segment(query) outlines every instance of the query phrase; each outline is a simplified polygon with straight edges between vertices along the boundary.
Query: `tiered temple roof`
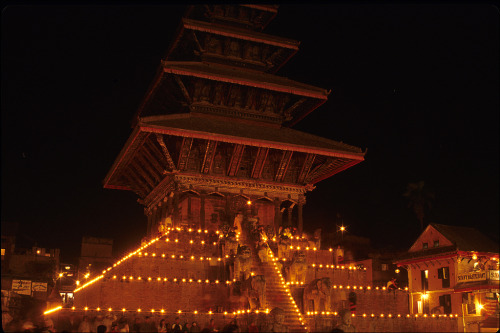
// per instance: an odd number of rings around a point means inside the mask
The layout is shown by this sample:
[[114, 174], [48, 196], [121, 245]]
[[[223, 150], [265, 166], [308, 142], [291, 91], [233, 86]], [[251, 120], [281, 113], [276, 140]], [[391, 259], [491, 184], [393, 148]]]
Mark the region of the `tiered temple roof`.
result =
[[[178, 32], [163, 61], [134, 118], [134, 131], [104, 180], [104, 187], [136, 191], [147, 211], [162, 201], [162, 197], [175, 189], [202, 186], [204, 191], [211, 192], [249, 193], [258, 197], [305, 202], [304, 194], [316, 183], [362, 161], [365, 155], [359, 148], [291, 129], [291, 127], [316, 108], [325, 103], [330, 92], [324, 89], [291, 80], [274, 74], [297, 52], [300, 42], [259, 32], [274, 18], [278, 6], [260, 5], [210, 5], [189, 7], [180, 25]], [[198, 182], [193, 183], [193, 177], [207, 180], [203, 186]]]

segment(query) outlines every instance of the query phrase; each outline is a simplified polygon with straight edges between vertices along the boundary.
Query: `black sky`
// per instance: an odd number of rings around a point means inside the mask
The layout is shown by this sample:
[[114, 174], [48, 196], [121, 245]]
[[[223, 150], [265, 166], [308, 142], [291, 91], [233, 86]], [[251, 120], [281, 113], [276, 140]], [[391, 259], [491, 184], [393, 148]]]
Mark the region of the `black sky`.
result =
[[[499, 203], [499, 122], [498, 45], [499, 11], [495, 6], [472, 3], [468, 4], [416, 5], [377, 4], [281, 5], [277, 16], [264, 32], [302, 41], [300, 50], [278, 74], [299, 81], [332, 90], [328, 102], [305, 118], [296, 129], [368, 149], [365, 162], [317, 184], [317, 188], [306, 197], [305, 222], [309, 230], [322, 226], [325, 231], [334, 228], [338, 212], [352, 234], [370, 237], [376, 246], [409, 247], [419, 233], [419, 224], [402, 195], [408, 183], [424, 180], [437, 196], [426, 222], [476, 227], [498, 241]], [[130, 122], [172, 40], [184, 10], [184, 6], [42, 6], [7, 6], [2, 13], [2, 110], [1, 114], [2, 156], [2, 222], [18, 222], [25, 239], [36, 239], [40, 246], [61, 248], [63, 260], [71, 260], [78, 255], [82, 235], [114, 238], [117, 254], [137, 244], [146, 229], [145, 217], [134, 193], [102, 189], [102, 181], [131, 132]]]

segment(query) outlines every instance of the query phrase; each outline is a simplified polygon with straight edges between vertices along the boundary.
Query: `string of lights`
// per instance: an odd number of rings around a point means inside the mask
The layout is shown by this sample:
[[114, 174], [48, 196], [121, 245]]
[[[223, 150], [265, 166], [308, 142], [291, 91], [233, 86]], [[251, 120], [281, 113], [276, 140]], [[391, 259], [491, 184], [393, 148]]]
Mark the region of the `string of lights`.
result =
[[274, 256], [271, 250], [270, 256], [272, 260], [272, 263], [274, 266], [275, 271], [279, 277], [281, 283], [281, 287], [283, 288], [290, 300], [293, 305], [296, 312], [299, 318], [300, 323], [305, 330], [307, 331], [308, 329], [302, 316], [302, 314], [299, 309], [284, 278], [281, 273], [281, 271], [277, 264], [278, 259], [274, 257]]
[[[159, 258], [170, 259], [186, 260], [187, 261], [189, 260], [208, 261], [215, 260], [220, 261], [223, 259], [220, 257], [215, 258], [209, 257], [202, 257], [204, 256], [197, 257], [193, 255], [189, 256], [190, 255], [183, 255], [167, 254], [163, 253], [160, 255], [161, 254], [152, 253], [150, 256], [147, 252], [145, 253], [138, 253], [139, 258], [140, 257], [142, 256], [147, 257], [147, 256]], [[228, 257], [230, 256], [225, 256]]]
[[129, 259], [150, 246], [161, 239], [161, 237], [165, 237], [169, 234], [170, 230], [167, 230], [163, 235], [152, 239], [150, 241], [143, 245], [141, 247], [125, 256], [109, 267], [105, 270], [102, 271], [102, 274], [87, 282], [80, 287], [76, 288], [73, 292], [76, 293], [85, 288], [93, 284], [102, 279], [105, 275], [107, 273], [118, 266], [122, 263]]
[[216, 312], [209, 310], [210, 311], [187, 310], [167, 311], [164, 309], [145, 309], [139, 308], [135, 309], [117, 308], [114, 309], [110, 307], [106, 308], [96, 307], [97, 308], [84, 307], [78, 308], [74, 306], [70, 308], [63, 309], [61, 305], [44, 312], [45, 315], [61, 310], [70, 310], [74, 312], [78, 311], [93, 312], [100, 312], [133, 313], [138, 313], [143, 312], [165, 314], [165, 315], [172, 314], [188, 314], [201, 315], [205, 314], [212, 315], [217, 314], [226, 316], [231, 315], [237, 316], [238, 315], [244, 315], [252, 313], [255, 314], [269, 314], [270, 310], [268, 308], [260, 310], [256, 310], [244, 309], [232, 311]]
[[366, 271], [366, 267], [360, 268], [359, 268], [355, 266], [345, 266], [337, 265], [319, 264], [313, 263], [307, 266], [310, 267], [318, 269], [338, 269], [345, 270], [343, 269], [354, 270], [362, 270]]
[[[414, 315], [406, 314], [406, 316], [399, 314], [395, 315], [391, 314], [376, 314], [372, 313], [370, 316], [365, 313], [361, 314], [363, 315], [352, 314], [351, 317], [364, 318], [372, 318], [376, 317], [381, 318], [387, 317], [388, 318], [417, 318], [421, 317], [426, 318], [457, 318], [459, 314], [450, 314], [448, 315], [444, 314], [434, 315], [436, 314], [429, 315], [425, 314], [421, 315], [417, 314]], [[312, 317], [313, 316], [317, 317], [320, 316], [341, 316], [337, 312], [323, 311], [320, 312], [316, 311], [309, 311], [311, 312], [306, 312], [306, 316]]]
[[[385, 287], [376, 287], [368, 286], [362, 287], [364, 286], [359, 286], [353, 285], [355, 286], [347, 285], [346, 286], [340, 285], [333, 285], [332, 288], [335, 289], [344, 289], [342, 288], [358, 290], [356, 289], [363, 290], [369, 290], [367, 291], [374, 290], [379, 290], [384, 291], [388, 289]], [[306, 283], [296, 281], [292, 281], [290, 282], [286, 282], [287, 285], [303, 285]], [[396, 289], [401, 291], [403, 291], [401, 290], [408, 291], [408, 287], [403, 288], [405, 289], [400, 288]]]
[[[100, 280], [109, 272], [114, 268], [115, 268], [125, 261], [136, 255], [142, 256], [144, 250], [164, 237], [166, 242], [170, 242], [170, 238], [166, 237], [171, 233], [184, 232], [191, 233], [196, 232], [199, 234], [207, 234], [210, 232], [206, 229], [198, 229], [178, 227], [172, 228], [168, 227], [166, 232], [159, 236], [150, 240], [139, 248], [125, 256], [106, 269], [102, 271], [102, 274], [96, 277], [79, 287], [74, 290], [74, 293], [78, 292], [83, 289], [91, 285]], [[156, 253], [152, 253], [151, 257], [160, 257], [165, 258], [166, 256], [163, 252], [161, 256], [157, 256]], [[184, 259], [183, 255], [176, 256], [171, 254], [170, 258], [175, 258]], [[200, 257], [199, 261], [200, 260], [211, 260], [211, 257]], [[214, 232], [220, 237], [224, 237], [218, 230]], [[178, 238], [174, 238], [175, 243], [179, 242]], [[144, 251], [144, 256], [148, 256], [148, 253]], [[217, 258], [218, 262], [222, 260], [222, 258]], [[190, 242], [192, 244], [195, 242], [191, 239]], [[212, 245], [217, 245], [215, 241]], [[193, 261], [195, 256], [191, 256]], [[85, 278], [90, 278], [87, 274]], [[238, 239], [239, 234], [235, 235]], [[81, 284], [78, 280], [77, 285]], [[226, 255], [226, 259], [230, 256]], [[203, 245], [204, 241], [201, 241]]]
[[[123, 313], [128, 312], [138, 313], [143, 312], [158, 313], [167, 315], [168, 314], [206, 314], [211, 315], [215, 314], [230, 315], [241, 315], [253, 313], [257, 314], [261, 313], [265, 314], [269, 314], [269, 309], [261, 310], [255, 310], [245, 309], [229, 312], [227, 311], [221, 312], [190, 310], [166, 311], [163, 309], [156, 309], [144, 310], [140, 308], [134, 309], [130, 309], [122, 308], [114, 309], [110, 307], [106, 308], [91, 308], [87, 307], [77, 308], [73, 306], [71, 309], [72, 311], [99, 312], [119, 312]], [[436, 314], [429, 315], [425, 314], [421, 315], [417, 314], [413, 315], [408, 314], [404, 315], [399, 314], [395, 315], [391, 314], [377, 314], [371, 313], [370, 315], [363, 313], [362, 315], [352, 314], [352, 317], [361, 318], [408, 318], [456, 318], [460, 316], [457, 314], [444, 314], [434, 315]], [[309, 317], [327, 316], [332, 317], [340, 316], [337, 312], [323, 311], [320, 312], [316, 311], [308, 311], [305, 315]], [[44, 316], [63, 309], [62, 306], [58, 306], [44, 312]], [[300, 316], [302, 325], [304, 325], [302, 316]]]
[[[133, 281], [150, 282], [154, 281], [161, 282], [186, 283], [195, 283], [216, 284], [220, 284], [222, 281], [216, 280], [203, 279], [187, 278], [176, 278], [158, 277], [154, 278], [150, 277], [145, 277], [137, 276], [139, 277], [129, 276], [123, 276], [119, 278], [115, 275], [111, 278], [115, 280], [128, 281]], [[222, 282], [227, 284], [231, 284], [235, 282], [235, 280], [231, 281], [232, 280], [227, 280]]]

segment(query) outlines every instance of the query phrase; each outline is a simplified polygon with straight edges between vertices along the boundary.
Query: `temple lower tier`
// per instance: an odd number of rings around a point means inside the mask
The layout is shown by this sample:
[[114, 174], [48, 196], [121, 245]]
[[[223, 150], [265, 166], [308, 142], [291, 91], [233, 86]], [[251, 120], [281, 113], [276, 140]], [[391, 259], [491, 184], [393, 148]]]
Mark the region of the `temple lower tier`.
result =
[[247, 222], [264, 227], [270, 226], [277, 233], [280, 227], [296, 228], [300, 235], [303, 231], [303, 219], [302, 214], [305, 201], [303, 195], [293, 196], [280, 195], [280, 197], [271, 197], [264, 195], [249, 195], [215, 191], [210, 192], [197, 189], [180, 189], [168, 192], [159, 200], [158, 204], [144, 211], [147, 217], [147, 234], [151, 236], [170, 227], [190, 227], [196, 229], [207, 229], [211, 231], [218, 230], [223, 225], [235, 226], [239, 223]]

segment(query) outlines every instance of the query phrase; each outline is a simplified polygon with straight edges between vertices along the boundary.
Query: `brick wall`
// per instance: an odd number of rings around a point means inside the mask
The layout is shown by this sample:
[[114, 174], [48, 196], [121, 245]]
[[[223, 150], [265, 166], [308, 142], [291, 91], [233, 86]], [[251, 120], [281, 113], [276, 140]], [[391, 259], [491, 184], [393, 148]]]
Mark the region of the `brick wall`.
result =
[[[390, 318], [386, 317], [363, 317], [357, 316], [352, 318], [352, 324], [356, 329], [357, 332], [457, 332], [462, 327], [459, 322], [462, 318], [409, 318], [403, 317], [399, 318], [395, 317]], [[339, 316], [331, 318], [325, 319], [320, 317], [312, 318], [308, 318], [307, 320], [310, 331], [319, 332], [329, 332], [338, 325], [342, 324]]]
[[[373, 289], [369, 290], [349, 289], [345, 288], [340, 289], [339, 287], [332, 289], [331, 296], [331, 307], [330, 311], [335, 311], [340, 312], [341, 309], [349, 309], [349, 303], [348, 299], [351, 292], [356, 293], [356, 312], [358, 315], [367, 314], [369, 317], [372, 313], [376, 315], [382, 314], [405, 315], [409, 313], [408, 296], [408, 292], [400, 290], [395, 291], [379, 290]], [[301, 310], [303, 310], [303, 291], [304, 287], [293, 287], [291, 289], [293, 297]]]
[[306, 276], [306, 283], [309, 283], [313, 280], [318, 278], [329, 277], [334, 285], [353, 286], [361, 286], [366, 287], [367, 285], [366, 281], [367, 277], [366, 271], [362, 270], [350, 270], [346, 268], [342, 269], [337, 269], [313, 267], [309, 267]]
[[225, 310], [231, 310], [229, 300], [229, 287], [221, 284], [217, 285], [193, 282], [162, 282], [154, 281], [148, 282], [144, 281], [122, 282], [118, 280], [105, 279], [100, 281], [88, 288], [82, 290], [75, 295], [74, 306], [80, 309], [86, 306], [93, 309], [97, 308], [106, 309], [110, 308], [115, 309], [140, 309], [148, 311], [152, 309], [170, 311], [186, 310], [195, 311], [204, 311], [215, 310], [219, 307]]

